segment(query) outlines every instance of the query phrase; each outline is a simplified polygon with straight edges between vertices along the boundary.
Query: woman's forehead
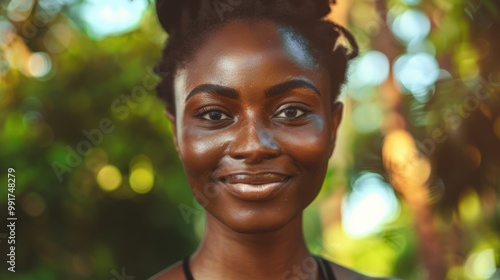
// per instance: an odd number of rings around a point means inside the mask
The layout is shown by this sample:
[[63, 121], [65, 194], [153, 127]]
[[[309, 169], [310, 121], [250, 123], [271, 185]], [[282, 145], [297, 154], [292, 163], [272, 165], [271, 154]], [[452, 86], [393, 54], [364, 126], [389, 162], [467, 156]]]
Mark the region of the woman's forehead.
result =
[[226, 24], [209, 35], [203, 43], [195, 52], [191, 60], [187, 63], [182, 72], [188, 76], [186, 80], [188, 83], [207, 82], [203, 80], [209, 79], [220, 84], [231, 85], [230, 79], [236, 77], [241, 81], [242, 71], [250, 79], [249, 75], [257, 75], [262, 76], [263, 72], [267, 73], [266, 77], [271, 76], [280, 79], [280, 76], [301, 75], [307, 74], [323, 76], [318, 73], [320, 69], [319, 65], [314, 58], [306, 40], [290, 27], [280, 25], [268, 20], [247, 22], [242, 20], [236, 20]]
[[246, 20], [240, 19], [228, 22], [210, 33], [195, 52], [191, 61], [197, 61], [212, 62], [222, 57], [241, 57], [251, 59], [257, 55], [270, 54], [282, 54], [302, 67], [310, 69], [316, 69], [318, 65], [306, 40], [291, 27], [276, 23], [270, 20]]

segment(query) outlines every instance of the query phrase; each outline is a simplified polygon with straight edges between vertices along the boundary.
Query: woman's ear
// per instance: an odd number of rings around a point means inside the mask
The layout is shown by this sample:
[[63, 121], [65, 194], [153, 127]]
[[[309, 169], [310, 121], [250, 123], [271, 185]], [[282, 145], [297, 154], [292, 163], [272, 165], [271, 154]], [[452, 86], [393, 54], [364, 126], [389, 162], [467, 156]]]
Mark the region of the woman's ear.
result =
[[335, 147], [336, 141], [337, 132], [342, 118], [343, 108], [343, 104], [340, 102], [336, 102], [332, 105], [331, 118], [331, 132], [330, 151], [329, 155], [331, 156]]
[[165, 113], [168, 119], [170, 120], [172, 129], [173, 137], [173, 139], [176, 151], [179, 152], [178, 142], [177, 139], [177, 134], [176, 123], [175, 112], [174, 115], [171, 111], [167, 110], [166, 109]]

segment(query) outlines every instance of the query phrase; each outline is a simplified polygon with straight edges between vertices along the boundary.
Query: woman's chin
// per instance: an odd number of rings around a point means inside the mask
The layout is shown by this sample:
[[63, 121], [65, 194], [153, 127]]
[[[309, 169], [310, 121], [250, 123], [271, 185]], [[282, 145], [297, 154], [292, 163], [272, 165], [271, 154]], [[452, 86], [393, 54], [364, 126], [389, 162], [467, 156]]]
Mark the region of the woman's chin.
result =
[[244, 234], [262, 234], [275, 232], [284, 226], [284, 224], [267, 224], [263, 223], [255, 224], [251, 226], [245, 224], [239, 223], [235, 223], [237, 224], [233, 224], [225, 225], [233, 231], [237, 233]]
[[225, 228], [237, 233], [244, 234], [262, 234], [275, 232], [288, 225], [298, 218], [300, 218], [300, 211], [299, 213], [295, 213], [286, 216], [282, 215], [277, 215], [269, 214], [267, 215], [262, 213], [258, 214], [243, 214], [227, 216], [220, 217], [216, 218]]

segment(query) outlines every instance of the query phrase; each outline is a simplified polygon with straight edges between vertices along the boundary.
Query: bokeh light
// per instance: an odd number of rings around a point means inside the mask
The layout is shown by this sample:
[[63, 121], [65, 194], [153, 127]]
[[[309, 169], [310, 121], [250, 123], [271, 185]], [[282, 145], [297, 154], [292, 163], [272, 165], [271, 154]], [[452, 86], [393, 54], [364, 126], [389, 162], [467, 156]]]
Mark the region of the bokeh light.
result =
[[467, 276], [471, 279], [485, 279], [483, 280], [494, 279], [491, 278], [497, 269], [496, 265], [495, 250], [491, 248], [489, 248], [472, 254], [467, 260], [464, 268]]
[[345, 199], [342, 206], [342, 224], [347, 233], [353, 236], [362, 237], [375, 232], [380, 229], [383, 225], [392, 221], [397, 217], [399, 210], [399, 204], [392, 188], [385, 181], [381, 175], [375, 173], [367, 172], [357, 178], [354, 182], [352, 187], [352, 191]]
[[148, 193], [152, 188], [154, 181], [154, 177], [151, 171], [151, 170], [143, 168], [139, 168], [132, 171], [129, 181], [130, 183], [130, 187], [137, 193], [141, 194]]
[[26, 19], [27, 19], [31, 12], [31, 10], [35, 1], [33, 0], [11, 0], [7, 7], [7, 14], [9, 18], [13, 21], [22, 21]]
[[151, 161], [147, 156], [143, 155], [138, 155], [132, 160], [131, 164], [132, 168], [131, 169], [132, 171], [129, 178], [129, 182], [130, 186], [134, 192], [141, 194], [148, 193], [153, 188], [154, 182], [153, 165]]
[[383, 53], [376, 51], [368, 51], [361, 56], [356, 62], [354, 66], [354, 74], [351, 79], [351, 82], [353, 86], [359, 87], [371, 85], [379, 85], [384, 82], [387, 78], [389, 73], [390, 64], [388, 59]]
[[405, 130], [399, 129], [392, 131], [386, 135], [382, 148], [382, 153], [384, 165], [389, 175], [392, 185], [405, 196], [408, 202], [415, 204], [426, 203], [429, 199], [429, 195], [427, 187], [427, 183], [432, 171], [430, 161], [418, 152], [413, 136]]
[[13, 24], [9, 23], [11, 22], [7, 20], [0, 16], [0, 47], [5, 48], [15, 37], [16, 29]]
[[415, 54], [408, 54], [400, 56], [394, 63], [394, 67], [393, 69], [394, 75], [399, 83], [412, 93], [417, 100], [424, 102], [430, 99], [429, 90], [437, 80], [439, 76], [439, 66], [434, 56], [428, 53], [419, 53]]
[[467, 43], [463, 43], [456, 46], [456, 50], [455, 63], [457, 64], [460, 77], [464, 79], [477, 77], [479, 75], [479, 71], [478, 60], [479, 56], [478, 52], [471, 44]]
[[395, 36], [406, 44], [413, 40], [421, 40], [425, 38], [429, 34], [430, 30], [430, 20], [425, 14], [420, 11], [412, 9], [410, 9], [399, 15], [395, 18], [391, 26], [393, 32]]
[[463, 195], [460, 201], [459, 208], [459, 213], [461, 220], [467, 223], [472, 223], [477, 220], [480, 216], [482, 211], [481, 210], [481, 203], [478, 194], [472, 190], [468, 190], [470, 191]]
[[122, 182], [122, 175], [120, 171], [116, 166], [111, 165], [107, 165], [103, 167], [102, 167], [100, 171], [97, 173], [97, 181], [102, 190], [109, 192], [116, 190], [121, 184]]
[[22, 204], [23, 209], [28, 215], [33, 217], [37, 217], [43, 214], [46, 208], [46, 204], [44, 198], [38, 194], [33, 192], [29, 192], [31, 193], [28, 193], [23, 197]]
[[93, 37], [100, 38], [111, 35], [118, 35], [129, 31], [137, 27], [147, 6], [147, 1], [110, 0], [109, 1], [91, 0], [86, 0], [79, 9], [81, 17], [87, 25], [89, 34]]
[[39, 78], [46, 76], [50, 71], [52, 68], [52, 63], [50, 57], [45, 53], [42, 52], [32, 53], [28, 60], [28, 70], [30, 74], [34, 77]]

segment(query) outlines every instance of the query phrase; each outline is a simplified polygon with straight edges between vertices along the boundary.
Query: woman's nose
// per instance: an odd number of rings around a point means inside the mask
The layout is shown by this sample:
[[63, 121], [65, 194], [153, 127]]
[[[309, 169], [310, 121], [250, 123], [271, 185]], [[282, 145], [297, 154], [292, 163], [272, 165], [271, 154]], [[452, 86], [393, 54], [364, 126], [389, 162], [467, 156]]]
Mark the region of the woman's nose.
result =
[[252, 121], [247, 121], [246, 125], [237, 126], [236, 135], [229, 147], [229, 154], [232, 158], [242, 160], [248, 163], [257, 163], [263, 160], [277, 157], [280, 153], [280, 147], [275, 138], [274, 132], [259, 121], [254, 120]]

